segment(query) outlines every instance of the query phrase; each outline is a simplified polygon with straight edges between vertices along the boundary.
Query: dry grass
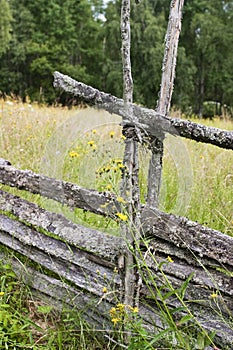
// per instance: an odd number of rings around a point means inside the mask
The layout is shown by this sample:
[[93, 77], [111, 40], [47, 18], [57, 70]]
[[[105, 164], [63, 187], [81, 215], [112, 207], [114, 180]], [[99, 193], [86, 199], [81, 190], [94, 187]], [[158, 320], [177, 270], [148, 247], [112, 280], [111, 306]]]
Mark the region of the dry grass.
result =
[[[83, 186], [94, 187], [100, 190], [111, 189], [117, 192], [120, 178], [119, 171], [114, 174], [110, 172], [100, 176], [95, 175], [97, 170], [108, 163], [110, 159], [122, 159], [123, 151], [123, 143], [121, 139], [120, 117], [112, 116], [105, 112], [91, 109], [69, 109], [58, 107], [49, 107], [27, 104], [9, 100], [5, 102], [0, 100], [1, 150], [1, 157], [8, 159], [14, 166], [24, 169], [30, 169], [51, 176], [75, 182]], [[161, 208], [167, 211], [188, 216], [194, 220], [231, 235], [233, 234], [233, 212], [232, 208], [233, 188], [233, 151], [224, 150], [217, 147], [179, 138], [168, 136], [165, 142], [165, 149], [163, 179], [161, 195]], [[146, 182], [148, 158], [144, 150], [141, 150], [141, 163], [140, 180], [143, 200], [146, 194]], [[216, 119], [212, 120], [193, 120], [227, 130], [233, 130], [233, 121], [228, 119]]]

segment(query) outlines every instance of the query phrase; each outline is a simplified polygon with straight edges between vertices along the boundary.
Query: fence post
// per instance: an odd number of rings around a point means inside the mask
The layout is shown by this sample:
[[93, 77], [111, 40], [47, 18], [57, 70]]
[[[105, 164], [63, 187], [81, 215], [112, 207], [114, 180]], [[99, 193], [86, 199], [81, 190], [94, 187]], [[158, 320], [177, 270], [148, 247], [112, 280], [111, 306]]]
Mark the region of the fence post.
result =
[[[168, 26], [165, 41], [165, 46], [162, 70], [162, 75], [160, 92], [156, 110], [160, 114], [167, 115], [169, 111], [172, 96], [175, 73], [177, 53], [180, 32], [181, 28], [182, 10], [184, 4], [184, 0], [171, 0], [170, 11]], [[154, 137], [149, 140], [150, 144], [149, 146], [152, 153], [149, 166], [148, 179], [148, 183], [147, 204], [152, 207], [158, 207], [159, 201], [159, 196], [161, 181], [163, 154], [163, 145], [164, 135], [160, 135], [160, 137]]]
[[[121, 187], [121, 195], [126, 202], [126, 210], [128, 218], [127, 223], [122, 223], [121, 228], [122, 235], [128, 246], [133, 248], [134, 252], [127, 248], [125, 255], [124, 267], [122, 270], [123, 290], [124, 294], [122, 298], [125, 305], [133, 307], [136, 306], [137, 283], [138, 275], [135, 262], [136, 243], [140, 227], [140, 199], [138, 175], [139, 168], [138, 159], [138, 142], [135, 125], [123, 125], [123, 133], [126, 138], [125, 142], [124, 161], [125, 169], [123, 173], [123, 177]], [[121, 15], [122, 58], [123, 74], [124, 107], [128, 115], [133, 118], [132, 102], [133, 98], [133, 81], [131, 73], [130, 48], [130, 44], [131, 40], [130, 35], [130, 0], [122, 0]], [[126, 330], [125, 342], [129, 343], [130, 332]]]

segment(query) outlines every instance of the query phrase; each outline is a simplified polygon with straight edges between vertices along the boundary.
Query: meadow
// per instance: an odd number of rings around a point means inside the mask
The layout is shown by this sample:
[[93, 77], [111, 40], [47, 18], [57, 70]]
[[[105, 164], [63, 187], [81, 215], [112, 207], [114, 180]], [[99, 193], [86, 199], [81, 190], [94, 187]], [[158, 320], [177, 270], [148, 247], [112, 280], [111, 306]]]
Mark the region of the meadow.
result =
[[[78, 185], [103, 191], [113, 191], [118, 196], [123, 164], [124, 138], [121, 133], [120, 118], [102, 111], [86, 108], [78, 108], [46, 107], [9, 99], [5, 101], [1, 100], [0, 125], [1, 137], [0, 141], [1, 157], [10, 161], [15, 168], [29, 169], [35, 172], [77, 183]], [[165, 211], [188, 217], [193, 220], [233, 236], [233, 212], [232, 208], [233, 188], [233, 152], [215, 147], [176, 137], [168, 136], [165, 141], [163, 176], [160, 200], [160, 208]], [[43, 349], [51, 350], [56, 349], [81, 350], [116, 349], [124, 347], [105, 341], [104, 346], [97, 335], [103, 330], [94, 330], [83, 320], [81, 311], [77, 314], [66, 310], [61, 314], [51, 306], [32, 295], [30, 290], [18, 280], [8, 264], [0, 262], [0, 349]], [[39, 196], [0, 185], [0, 188], [5, 189], [37, 203], [51, 211], [60, 212], [75, 222], [94, 227], [115, 235], [119, 235], [119, 225], [110, 219], [96, 216], [78, 209], [71, 210], [50, 200], [43, 199]], [[200, 332], [195, 335], [188, 325], [185, 334], [175, 328], [172, 334], [178, 336], [179, 346], [174, 344], [174, 339], [164, 342], [163, 333], [159, 334], [164, 343], [156, 342], [157, 349], [191, 349], [204, 349], [213, 336]], [[141, 200], [145, 203], [147, 187], [146, 182], [149, 157], [145, 146], [140, 147], [140, 180]], [[148, 339], [138, 320], [134, 327], [136, 338], [129, 349], [147, 349], [152, 349], [155, 339]], [[233, 130], [233, 120], [217, 118], [213, 120], [191, 120], [227, 130]], [[116, 306], [113, 319], [122, 318], [120, 306]]]
[[[21, 103], [14, 100], [2, 101], [0, 113], [1, 137], [0, 143], [1, 157], [10, 161], [16, 168], [27, 169], [52, 177], [69, 181], [88, 188], [94, 188], [100, 191], [112, 191], [119, 196], [119, 188], [123, 158], [124, 141], [119, 124], [121, 120], [118, 116], [110, 115], [105, 112], [87, 108], [80, 109], [76, 108], [70, 109], [58, 107], [48, 107]], [[221, 149], [211, 145], [203, 144], [177, 137], [167, 135], [165, 143], [162, 184], [160, 199], [160, 208], [165, 211], [188, 217], [192, 220], [233, 236], [233, 212], [232, 208], [233, 188], [233, 151]], [[97, 218], [91, 214], [84, 214], [79, 210], [72, 211], [59, 205], [24, 192], [25, 198], [38, 202], [47, 209], [61, 212], [76, 222], [84, 222], [117, 235], [117, 227], [114, 222], [101, 218]], [[149, 154], [143, 145], [140, 149], [140, 178], [141, 200], [145, 203], [147, 187], [146, 183]], [[233, 130], [233, 120], [217, 118], [213, 120], [191, 120], [227, 130]], [[10, 189], [16, 194], [16, 189]]]

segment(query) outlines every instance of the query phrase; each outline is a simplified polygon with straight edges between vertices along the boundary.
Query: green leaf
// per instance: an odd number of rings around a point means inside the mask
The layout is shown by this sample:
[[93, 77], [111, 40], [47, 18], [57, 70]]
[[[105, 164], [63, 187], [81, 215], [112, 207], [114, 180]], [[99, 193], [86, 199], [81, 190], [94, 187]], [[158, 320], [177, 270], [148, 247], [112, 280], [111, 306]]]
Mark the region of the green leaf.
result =
[[190, 275], [185, 281], [179, 289], [179, 294], [182, 300], [184, 299], [185, 293], [189, 283], [193, 277], [195, 273], [194, 272], [190, 274]]
[[[162, 338], [167, 334], [170, 332], [171, 332], [171, 328], [168, 328], [164, 330], [159, 333], [155, 336], [154, 336], [152, 340], [149, 344], [149, 346], [151, 346], [156, 342]], [[148, 345], [145, 349], [149, 349]]]
[[178, 322], [179, 325], [186, 323], [194, 318], [190, 315], [186, 315], [182, 317]]
[[172, 290], [164, 294], [162, 298], [163, 298], [164, 301], [170, 297], [170, 296], [175, 295], [177, 294], [177, 290]]
[[43, 314], [49, 314], [53, 308], [52, 306], [46, 305], [39, 305], [41, 306], [37, 306], [37, 311]]

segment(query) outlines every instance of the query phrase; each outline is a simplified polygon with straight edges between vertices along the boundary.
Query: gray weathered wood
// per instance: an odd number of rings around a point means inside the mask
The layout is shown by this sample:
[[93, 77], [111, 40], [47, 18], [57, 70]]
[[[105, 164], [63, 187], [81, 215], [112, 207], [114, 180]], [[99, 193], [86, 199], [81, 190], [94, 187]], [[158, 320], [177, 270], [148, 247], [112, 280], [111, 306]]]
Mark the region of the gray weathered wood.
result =
[[[24, 266], [17, 260], [12, 259], [13, 265], [18, 273], [23, 276], [25, 282], [37, 290], [44, 293], [49, 297], [52, 304], [67, 305], [78, 310], [84, 310], [84, 316], [92, 324], [105, 328], [107, 324], [111, 331], [111, 323], [108, 316], [110, 308], [114, 306], [120, 283], [119, 275], [113, 272], [114, 263], [106, 264], [105, 259], [97, 258], [94, 255], [57, 240], [1, 214], [0, 221], [0, 242], [6, 246], [20, 253], [54, 273], [58, 277], [49, 277], [31, 267], [28, 260], [29, 267]], [[217, 334], [217, 343], [222, 346], [231, 344], [233, 340], [232, 330], [229, 323], [233, 310], [233, 299], [232, 280], [230, 276], [226, 275], [212, 267], [199, 264], [193, 265], [192, 260], [188, 262], [173, 253], [173, 263], [165, 263], [162, 268], [167, 278], [174, 288], [179, 288], [190, 274], [194, 273], [186, 291], [184, 300], [188, 305], [196, 319], [209, 331], [215, 330]], [[141, 262], [141, 273], [143, 277], [143, 284], [141, 289], [139, 309], [146, 327], [154, 333], [157, 327], [162, 327], [163, 320], [159, 314], [156, 303], [161, 301], [157, 298], [151, 297], [151, 292], [154, 288], [150, 281], [150, 291], [147, 286], [148, 281], [154, 280], [158, 288], [167, 284], [158, 266], [161, 262], [166, 262], [167, 252], [157, 245], [157, 238], [149, 245], [154, 251], [146, 252]], [[172, 308], [181, 306], [179, 300], [173, 296], [167, 299], [167, 305]], [[174, 247], [185, 253], [187, 249], [175, 241]], [[217, 301], [211, 298], [211, 293], [218, 291]], [[177, 312], [177, 322], [182, 315]], [[150, 278], [147, 278], [148, 268], [150, 269]], [[105, 286], [108, 292], [104, 295], [103, 290]], [[221, 317], [218, 316], [221, 311]]]
[[169, 242], [181, 250], [184, 249], [185, 253], [189, 253], [186, 261], [189, 261], [189, 257], [194, 253], [198, 258], [207, 258], [206, 263], [212, 264], [214, 261], [227, 266], [232, 273], [233, 261], [233, 237], [228, 236], [220, 232], [201, 225], [186, 218], [164, 213], [154, 208], [144, 207], [141, 216], [143, 234], [150, 237], [158, 239], [160, 238], [162, 242]]
[[[0, 210], [6, 214], [13, 214], [15, 219], [11, 219], [5, 215], [0, 215], [0, 243], [9, 248], [21, 254], [57, 275], [57, 279], [52, 279], [44, 274], [38, 277], [36, 273], [30, 276], [33, 282], [26, 279], [31, 286], [49, 296], [54, 303], [56, 299], [71, 305], [74, 299], [70, 297], [76, 293], [75, 305], [78, 309], [80, 304], [86, 307], [85, 318], [93, 324], [101, 325], [102, 321], [111, 326], [106, 313], [114, 304], [112, 297], [116, 294], [110, 293], [103, 297], [103, 288], [107, 285], [108, 290], [113, 289], [118, 293], [121, 283], [119, 276], [113, 273], [119, 254], [124, 254], [124, 242], [121, 238], [106, 236], [100, 232], [75, 225], [59, 214], [50, 213], [34, 204], [28, 202], [10, 194], [0, 191]], [[137, 262], [144, 282], [140, 291], [140, 314], [149, 330], [155, 332], [153, 321], [158, 327], [162, 327], [161, 317], [154, 312], [157, 308], [155, 301], [151, 296], [151, 286], [149, 291], [145, 283], [151, 280], [147, 278], [148, 268], [157, 286], [162, 288], [165, 282], [158, 266], [170, 256], [174, 262], [163, 264], [163, 271], [174, 288], [179, 288], [192, 272], [193, 276], [186, 291], [185, 299], [195, 317], [207, 331], [217, 331], [216, 344], [231, 346], [233, 339], [232, 329], [229, 324], [233, 313], [233, 238], [182, 217], [161, 212], [157, 209], [144, 206], [141, 212], [142, 232], [150, 241], [147, 248], [142, 244], [141, 249], [146, 251]], [[8, 179], [12, 168], [12, 183], [23, 189], [27, 181], [39, 175], [27, 171], [23, 172], [18, 171], [5, 160], [0, 160], [0, 167], [6, 171]], [[172, 296], [166, 303], [172, 308], [180, 306], [179, 301]], [[211, 298], [211, 294], [217, 292], [218, 296], [216, 300]], [[95, 307], [90, 303], [96, 300]], [[56, 240], [56, 236], [64, 241]], [[100, 313], [105, 313], [104, 318]], [[49, 287], [45, 284], [47, 280]]]
[[233, 149], [233, 132], [206, 126], [186, 120], [175, 118], [171, 118], [159, 114], [154, 110], [141, 107], [132, 103], [133, 119], [126, 113], [123, 100], [106, 93], [100, 91], [92, 87], [76, 81], [68, 76], [64, 75], [59, 72], [54, 72], [54, 86], [81, 98], [83, 100], [88, 104], [105, 110], [111, 113], [120, 115], [123, 119], [123, 123], [130, 124], [134, 126], [136, 125], [141, 131], [143, 133], [154, 136], [160, 139], [164, 137], [164, 133], [169, 133], [173, 135], [180, 136], [202, 142], [212, 144], [225, 149]]
[[[126, 169], [123, 173], [121, 188], [121, 195], [126, 201], [128, 203], [125, 209], [128, 216], [128, 223], [122, 223], [121, 228], [122, 235], [127, 245], [134, 246], [138, 235], [140, 208], [139, 174], [138, 147], [138, 143], [135, 139], [134, 134], [137, 132], [135, 127], [133, 131], [133, 136], [127, 129], [127, 125], [123, 129], [123, 133], [126, 137], [125, 143], [124, 162]], [[131, 66], [130, 51], [131, 47], [130, 20], [130, 0], [122, 0], [121, 11], [121, 23], [122, 53], [123, 79], [123, 95], [126, 113], [133, 119], [132, 107], [133, 95], [133, 80], [131, 70]], [[135, 260], [134, 253], [128, 249], [125, 255], [125, 266], [122, 275], [124, 283], [123, 288], [124, 295], [122, 299], [123, 303], [132, 307], [137, 305], [136, 295], [137, 279], [138, 275], [135, 266]], [[125, 338], [125, 342], [128, 343], [130, 335], [130, 333], [126, 331]]]
[[64, 215], [49, 212], [35, 204], [8, 193], [0, 190], [0, 210], [14, 215], [20, 220], [28, 223], [40, 229], [45, 230], [49, 233], [58, 237], [72, 245], [76, 246], [82, 250], [96, 254], [96, 256], [100, 256], [108, 261], [116, 261], [119, 254], [123, 253], [125, 249], [121, 239], [96, 230], [75, 224], [63, 216]]
[[[74, 286], [69, 285], [65, 280], [61, 278], [50, 277], [45, 274], [38, 271], [34, 268], [21, 263], [19, 259], [10, 258], [10, 262], [14, 271], [19, 279], [24, 282], [27, 286], [31, 287], [31, 291], [39, 298], [60, 310], [65, 308], [69, 308], [73, 310], [82, 311], [82, 316], [93, 326], [101, 330], [104, 329], [106, 334], [110, 328], [111, 332], [111, 323], [108, 312], [114, 305], [113, 301], [109, 298], [101, 296], [96, 298], [92, 293], [85, 292]], [[0, 251], [0, 260], [6, 263], [9, 263], [9, 256], [5, 253]]]
[[[142, 227], [142, 234], [155, 236], [175, 243], [179, 246], [187, 249], [191, 246], [194, 251], [200, 255], [206, 256], [209, 258], [216, 258], [219, 262], [232, 264], [233, 248], [232, 242], [233, 238], [189, 220], [186, 218], [175, 215], [164, 213], [157, 209], [144, 206], [142, 209], [141, 219]], [[39, 193], [47, 197], [56, 199], [57, 196], [52, 197], [53, 191], [41, 191], [39, 184], [44, 177], [29, 171], [24, 171], [18, 170], [10, 165], [1, 165], [6, 163], [2, 160], [0, 164], [0, 182], [23, 189], [27, 189], [34, 193]], [[69, 197], [74, 196], [73, 201], [79, 208], [83, 204], [87, 207], [83, 199], [79, 202], [80, 194], [80, 187], [70, 183], [65, 183], [65, 195], [62, 203], [69, 203]], [[100, 199], [103, 204], [110, 200], [119, 205], [114, 199], [114, 195], [107, 193], [100, 193], [91, 189], [90, 193], [94, 203], [97, 203]], [[58, 180], [50, 179], [46, 177], [47, 185], [51, 185], [50, 190], [53, 187], [60, 186], [65, 182]], [[98, 211], [95, 206], [88, 206], [90, 212], [95, 212], [106, 215], [106, 213], [101, 207]], [[109, 206], [108, 214], [113, 216], [119, 208], [115, 209], [115, 206]], [[218, 251], [219, 244], [223, 246], [223, 250]], [[9, 200], [8, 208], [10, 211], [10, 206], [11, 200]], [[1, 204], [5, 201], [2, 195]], [[89, 190], [84, 189], [85, 193], [89, 193]], [[14, 211], [17, 211], [17, 203]], [[73, 190], [69, 193], [68, 188]], [[27, 215], [25, 210], [25, 214], [21, 213], [21, 215]], [[36, 217], [33, 215], [32, 220]], [[20, 210], [20, 203], [18, 206]]]
[[116, 197], [109, 192], [99, 192], [95, 190], [89, 190], [72, 183], [54, 179], [43, 175], [37, 174], [29, 170], [18, 170], [12, 166], [6, 163], [5, 159], [0, 159], [0, 183], [18, 188], [19, 189], [29, 191], [35, 194], [39, 194], [47, 198], [49, 198], [73, 208], [77, 207], [97, 214], [113, 216], [113, 213], [120, 211], [120, 204], [116, 201]]
[[[181, 27], [181, 20], [184, 1], [182, 0], [171, 0], [170, 12], [167, 31], [165, 41], [165, 46], [163, 62], [161, 83], [159, 97], [157, 104], [156, 112], [161, 115], [167, 115], [169, 114], [172, 95], [175, 76], [176, 61], [179, 38]], [[149, 165], [148, 182], [147, 205], [154, 207], [158, 207], [162, 173], [163, 147], [163, 140], [152, 137], [150, 146], [152, 153]]]
[[114, 274], [114, 270], [115, 264], [110, 262], [106, 263], [104, 258], [101, 258], [84, 251], [41, 233], [29, 227], [24, 224], [11, 219], [9, 217], [0, 214], [0, 243], [20, 253], [56, 274], [62, 279], [74, 283], [77, 287], [93, 294], [99, 297], [103, 296], [103, 288], [109, 285], [109, 288], [113, 288], [113, 284], [120, 284], [119, 276]]

